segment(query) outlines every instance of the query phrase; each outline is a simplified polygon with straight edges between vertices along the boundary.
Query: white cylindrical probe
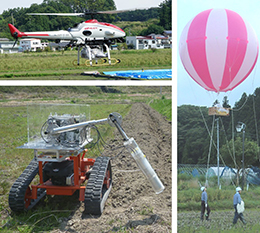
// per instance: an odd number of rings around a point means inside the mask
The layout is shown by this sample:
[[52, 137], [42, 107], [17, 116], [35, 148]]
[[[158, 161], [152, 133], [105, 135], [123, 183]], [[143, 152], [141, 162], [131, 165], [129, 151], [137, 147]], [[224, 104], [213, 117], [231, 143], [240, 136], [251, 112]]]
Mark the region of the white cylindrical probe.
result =
[[157, 194], [161, 193], [165, 188], [164, 186], [151, 166], [145, 155], [143, 153], [135, 141], [134, 138], [130, 138], [130, 139], [124, 142], [124, 144], [129, 152], [130, 152], [132, 156], [136, 162], [140, 169], [150, 182], [152, 186], [152, 187], [156, 193]]

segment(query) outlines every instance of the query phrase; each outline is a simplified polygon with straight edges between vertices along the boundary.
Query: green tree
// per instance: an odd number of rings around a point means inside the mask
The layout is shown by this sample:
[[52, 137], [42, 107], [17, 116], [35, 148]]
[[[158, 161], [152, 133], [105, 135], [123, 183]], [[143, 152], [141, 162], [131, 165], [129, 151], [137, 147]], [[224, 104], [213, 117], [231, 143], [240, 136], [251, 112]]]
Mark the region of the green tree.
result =
[[217, 100], [215, 100], [212, 105], [213, 106], [217, 105], [218, 103], [219, 105], [219, 101]]
[[158, 25], [153, 24], [149, 26], [148, 27], [148, 28], [141, 31], [140, 35], [145, 36], [146, 36], [153, 33], [156, 34], [162, 34], [164, 30], [164, 28], [163, 27]]
[[225, 108], [231, 108], [230, 104], [229, 106], [229, 101], [227, 96], [224, 96], [222, 103], [222, 106]]
[[[226, 164], [231, 167], [237, 167], [238, 169], [242, 168], [242, 164], [243, 146], [243, 142], [242, 138], [239, 136], [237, 136], [233, 144], [233, 140], [231, 140], [220, 148], [220, 152]], [[252, 165], [255, 166], [259, 166], [258, 155], [259, 148], [256, 142], [253, 141], [246, 138], [244, 142], [244, 160], [245, 168]], [[235, 150], [235, 157], [234, 155], [234, 151], [231, 149], [234, 148]]]
[[207, 124], [211, 124], [210, 123], [211, 118], [208, 117], [208, 109], [204, 107], [193, 106], [189, 105], [185, 105], [178, 107], [178, 115], [177, 113], [178, 121], [178, 129], [177, 127], [178, 135], [177, 145], [178, 151], [178, 163], [191, 163], [195, 164], [200, 163], [206, 163], [207, 159], [209, 144], [209, 138], [201, 113], [207, 118]]
[[159, 18], [159, 8], [149, 8], [151, 9], [143, 10], [139, 10], [129, 11], [121, 13], [118, 14], [117, 22], [118, 20], [125, 21], [142, 21], [140, 22], [146, 21], [152, 18]]
[[167, 30], [171, 30], [172, 28], [172, 0], [165, 0], [164, 2], [159, 5], [159, 16], [160, 20], [159, 25], [166, 29]]
[[[253, 95], [248, 95], [244, 92], [240, 99], [235, 104], [230, 112], [230, 116], [224, 117], [219, 117], [219, 140], [221, 151], [225, 163], [230, 166], [235, 166], [231, 156], [233, 153], [233, 144], [232, 140], [235, 136], [235, 148], [236, 160], [239, 166], [241, 166], [242, 150], [241, 134], [236, 133], [235, 127], [239, 121], [246, 124], [245, 144], [245, 161], [247, 166], [253, 165], [258, 166], [260, 165], [260, 154], [259, 150], [260, 138], [259, 134], [260, 132], [260, 88], [256, 88]], [[207, 108], [188, 105], [178, 106], [178, 162], [206, 163], [209, 146], [209, 138], [208, 131], [205, 129], [207, 125], [210, 132], [214, 123], [213, 140], [216, 145], [216, 125], [214, 116], [208, 116]], [[216, 150], [214, 146], [212, 146], [211, 157], [211, 162], [216, 164]], [[230, 107], [227, 97], [224, 97], [222, 103], [224, 107]], [[205, 139], [200, 141], [199, 137]], [[202, 114], [204, 119], [202, 121]], [[219, 102], [218, 99], [215, 103]], [[193, 146], [195, 149], [193, 152]]]

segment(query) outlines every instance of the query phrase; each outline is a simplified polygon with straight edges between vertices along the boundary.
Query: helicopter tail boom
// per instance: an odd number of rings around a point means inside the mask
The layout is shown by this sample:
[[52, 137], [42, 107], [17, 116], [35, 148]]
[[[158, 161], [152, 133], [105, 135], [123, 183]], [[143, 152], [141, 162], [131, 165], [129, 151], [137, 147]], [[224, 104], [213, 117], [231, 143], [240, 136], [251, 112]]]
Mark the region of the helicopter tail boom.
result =
[[26, 36], [26, 34], [22, 32], [21, 32], [15, 27], [11, 24], [8, 24], [12, 37], [16, 38], [16, 39], [20, 37]]
[[[58, 41], [63, 40], [67, 40], [69, 41], [75, 39], [69, 32], [64, 30], [54, 31], [33, 32], [21, 32], [15, 27], [11, 24], [8, 24], [11, 34], [15, 39], [22, 38], [28, 38], [45, 39], [56, 40]], [[78, 40], [79, 40], [79, 38], [75, 38]]]

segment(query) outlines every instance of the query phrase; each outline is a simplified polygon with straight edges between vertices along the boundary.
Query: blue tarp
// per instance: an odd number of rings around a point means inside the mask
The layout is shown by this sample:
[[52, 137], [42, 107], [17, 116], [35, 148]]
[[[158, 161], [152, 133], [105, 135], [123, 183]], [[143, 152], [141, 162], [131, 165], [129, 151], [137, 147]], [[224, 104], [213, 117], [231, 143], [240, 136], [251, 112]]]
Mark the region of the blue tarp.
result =
[[192, 173], [193, 177], [200, 176], [200, 175], [197, 169], [195, 169], [197, 168], [193, 169]]
[[112, 76], [116, 76], [133, 78], [140, 79], [172, 79], [172, 69], [162, 69], [158, 70], [136, 70], [120, 71], [116, 71], [104, 72], [104, 74]]

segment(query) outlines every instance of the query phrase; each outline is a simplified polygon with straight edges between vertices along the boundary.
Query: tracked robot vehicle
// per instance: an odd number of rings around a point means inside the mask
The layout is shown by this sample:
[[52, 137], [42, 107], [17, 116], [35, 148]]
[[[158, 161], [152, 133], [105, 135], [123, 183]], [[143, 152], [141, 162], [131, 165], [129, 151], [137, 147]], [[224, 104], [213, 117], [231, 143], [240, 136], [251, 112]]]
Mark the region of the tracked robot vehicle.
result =
[[[28, 210], [32, 208], [46, 195], [73, 195], [77, 190], [79, 193], [79, 201], [85, 202], [85, 214], [101, 215], [104, 209], [105, 203], [112, 188], [112, 172], [110, 157], [85, 158], [87, 151], [86, 145], [93, 141], [90, 134], [91, 128], [98, 124], [107, 123], [111, 126], [115, 126], [119, 131], [123, 138], [125, 147], [131, 154], [141, 170], [150, 182], [155, 192], [158, 194], [164, 190], [164, 186], [133, 138], [129, 138], [121, 127], [122, 119], [121, 115], [117, 113], [113, 113], [109, 114], [108, 118], [97, 120], [86, 120], [86, 114], [66, 114], [56, 113], [50, 114], [44, 124], [43, 122], [39, 133], [31, 133], [28, 137], [28, 143], [18, 148], [34, 150], [34, 158], [11, 187], [9, 195], [9, 206], [13, 212], [20, 212]], [[32, 124], [30, 131], [37, 130], [37, 124], [39, 125], [40, 119], [36, 119]]]

